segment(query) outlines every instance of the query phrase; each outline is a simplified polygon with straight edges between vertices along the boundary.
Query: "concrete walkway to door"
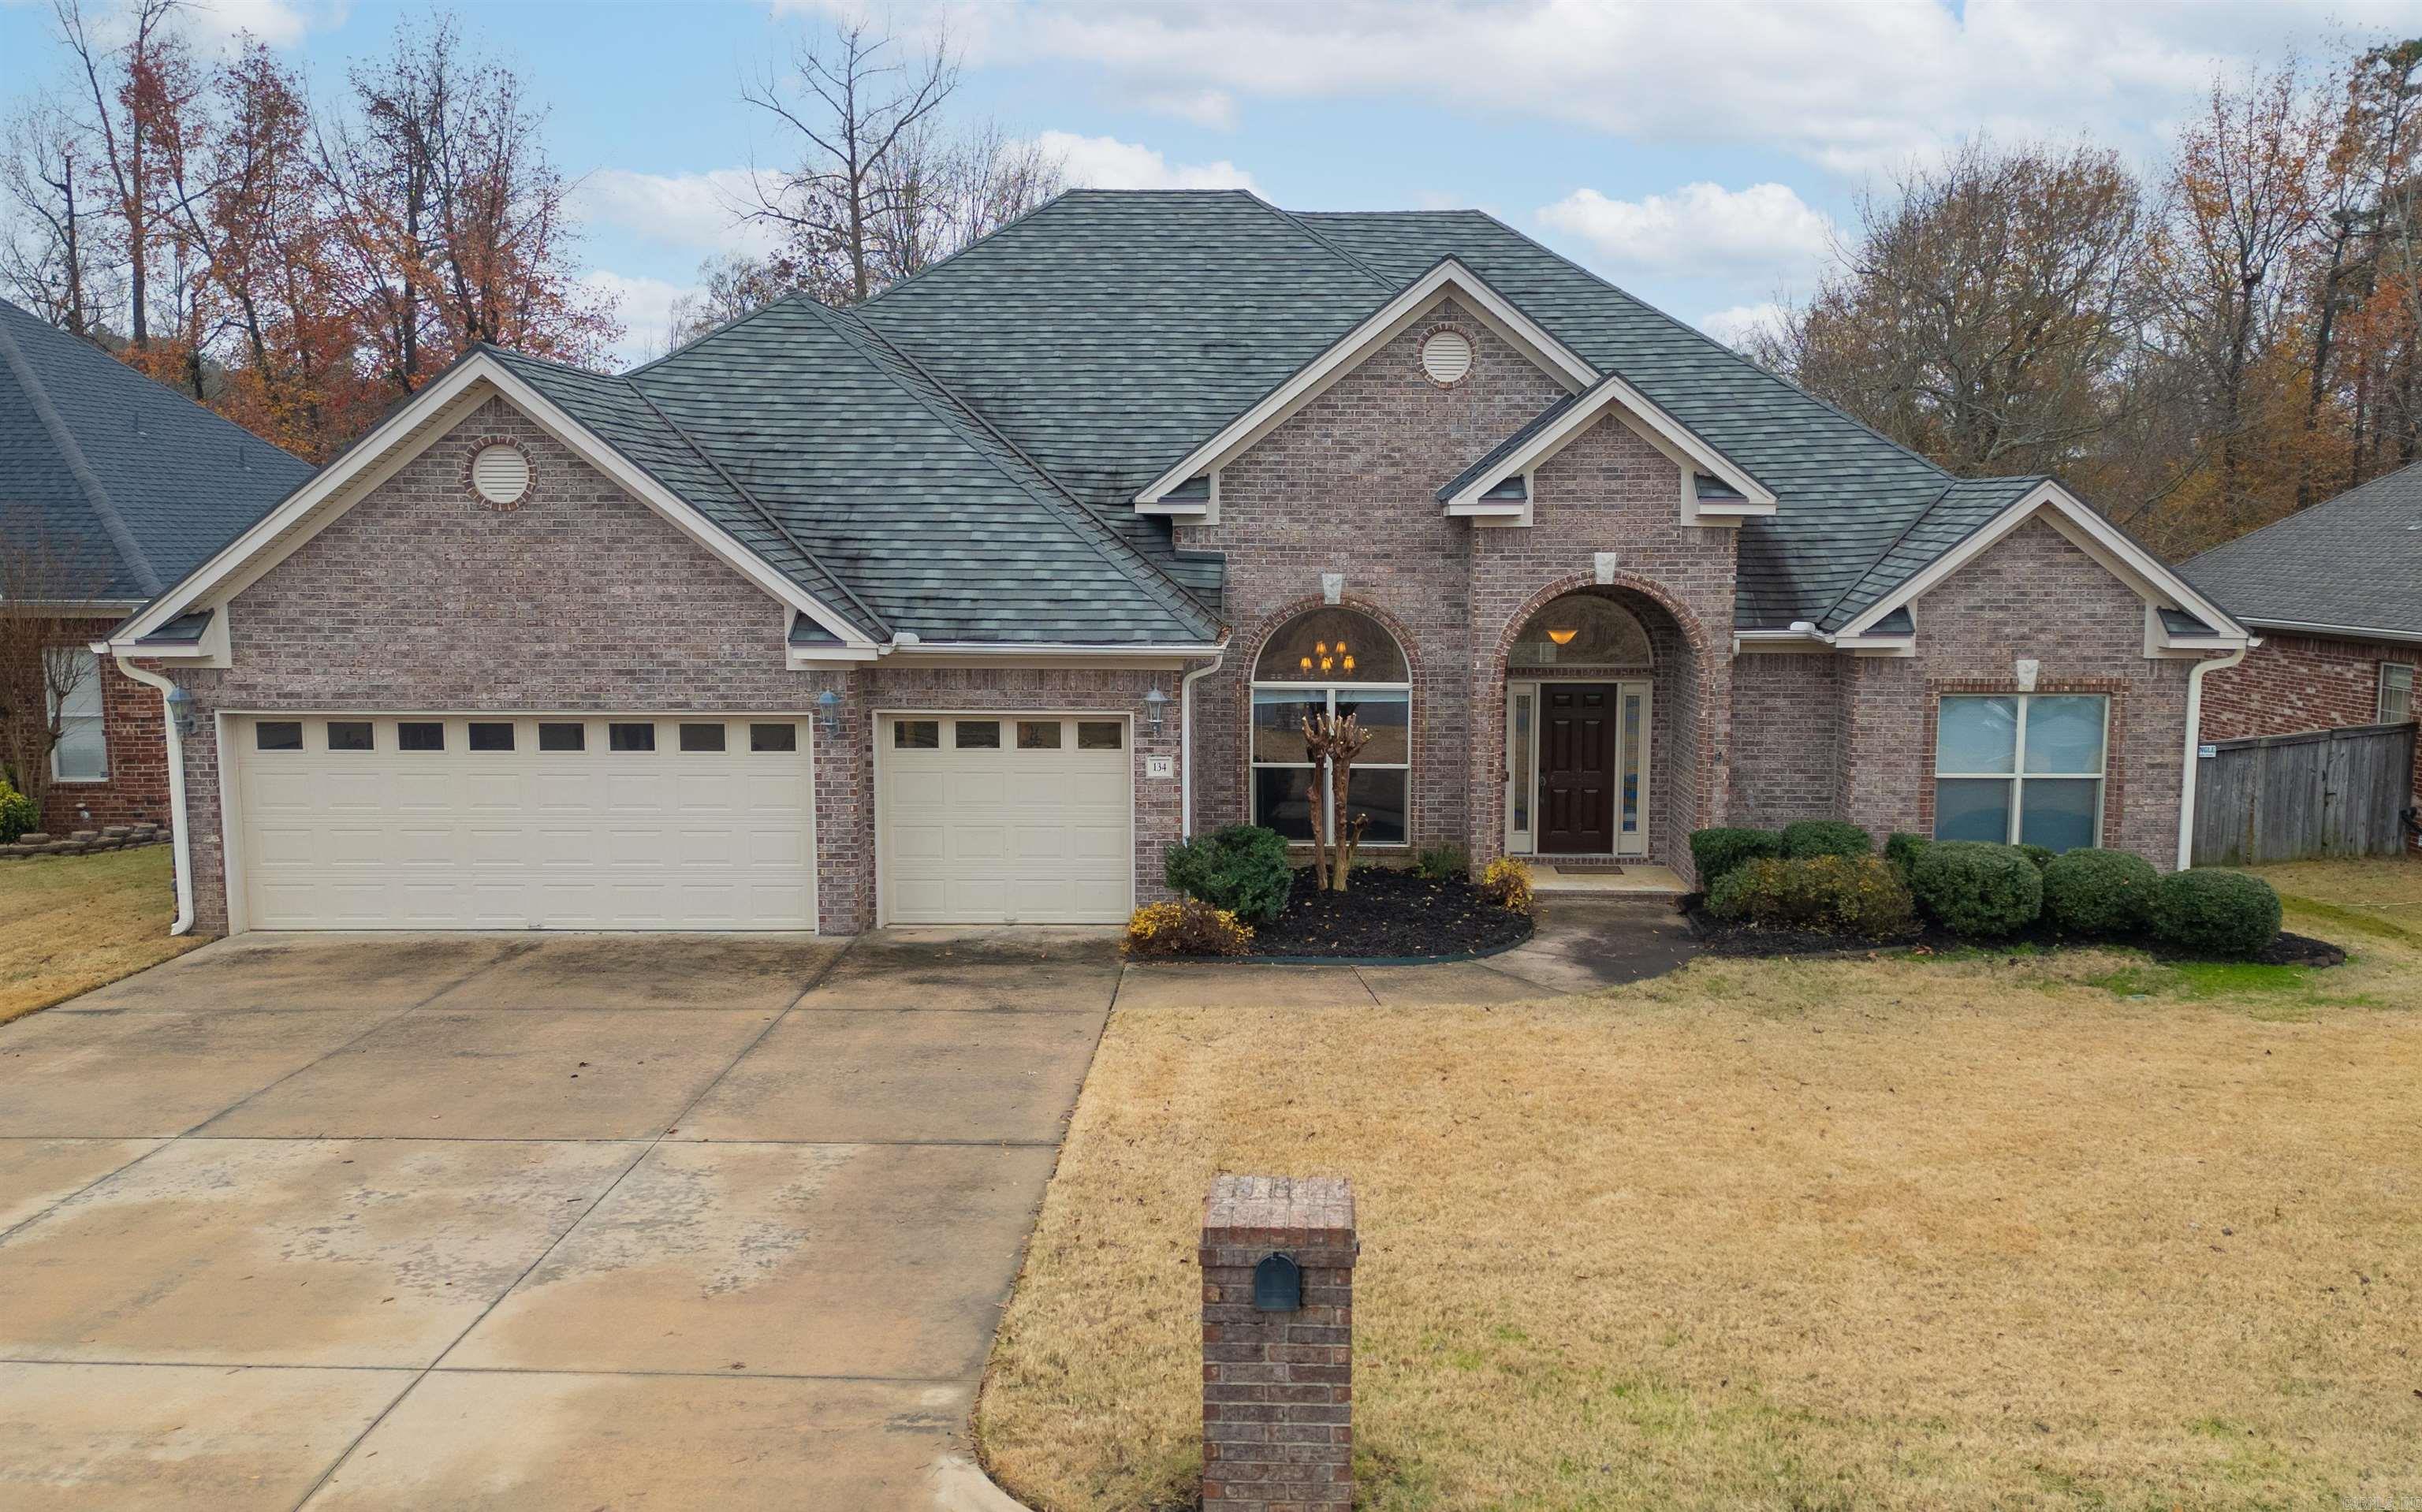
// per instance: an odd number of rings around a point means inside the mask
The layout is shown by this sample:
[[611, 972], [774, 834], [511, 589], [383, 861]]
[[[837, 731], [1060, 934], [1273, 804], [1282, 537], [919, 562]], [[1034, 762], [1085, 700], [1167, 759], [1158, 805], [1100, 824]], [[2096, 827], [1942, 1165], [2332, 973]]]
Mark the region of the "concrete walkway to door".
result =
[[853, 1509], [1006, 1506], [968, 1462], [965, 1430], [990, 1339], [1121, 971], [1111, 934], [1025, 932], [858, 939], [642, 937], [241, 937], [0, 1030], [0, 1504], [12, 1510], [156, 1508], [581, 1512], [603, 1506]]

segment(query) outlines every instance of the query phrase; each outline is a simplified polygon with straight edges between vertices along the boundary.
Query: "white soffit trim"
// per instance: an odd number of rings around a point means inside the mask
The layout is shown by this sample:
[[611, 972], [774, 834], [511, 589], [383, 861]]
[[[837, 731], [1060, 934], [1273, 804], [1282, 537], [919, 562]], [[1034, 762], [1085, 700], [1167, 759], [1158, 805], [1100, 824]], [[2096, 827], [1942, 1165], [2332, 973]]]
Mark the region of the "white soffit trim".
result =
[[1908, 606], [2039, 513], [2059, 532], [2145, 598], [2167, 600], [2215, 628], [2220, 644], [2244, 644], [2250, 633], [2230, 615], [2056, 482], [2046, 480], [1852, 620], [1836, 637], [1843, 639], [1860, 636], [1895, 608]]
[[2371, 639], [2407, 643], [2422, 643], [2422, 632], [2266, 618], [2257, 618], [2242, 622], [2251, 626], [2287, 631], [2326, 638]]
[[[872, 647], [874, 642], [729, 536], [722, 528], [631, 463], [485, 352], [480, 351], [422, 389], [356, 445], [117, 632], [111, 644], [120, 646], [140, 638], [196, 606], [229, 599], [338, 518], [492, 397], [501, 397], [571, 450], [773, 597], [819, 622], [853, 646]], [[416, 445], [401, 445], [426, 425], [426, 434]]]
[[1695, 489], [1690, 479], [1693, 466], [1717, 477], [1743, 495], [1745, 502], [1729, 508], [1713, 501], [1695, 504], [1701, 513], [1772, 514], [1779, 501], [1773, 492], [1617, 374], [1607, 374], [1577, 403], [1447, 500], [1450, 514], [1479, 501], [1484, 494], [1516, 473], [1532, 471], [1586, 431], [1613, 406], [1625, 422], [1683, 466], [1682, 489], [1695, 503]]
[[1413, 323], [1440, 295], [1452, 293], [1497, 336], [1577, 393], [1599, 380], [1597, 370], [1455, 259], [1446, 259], [1410, 285], [1206, 442], [1148, 485], [1133, 501], [1139, 507], [1158, 503], [1166, 493], [1246, 449]]

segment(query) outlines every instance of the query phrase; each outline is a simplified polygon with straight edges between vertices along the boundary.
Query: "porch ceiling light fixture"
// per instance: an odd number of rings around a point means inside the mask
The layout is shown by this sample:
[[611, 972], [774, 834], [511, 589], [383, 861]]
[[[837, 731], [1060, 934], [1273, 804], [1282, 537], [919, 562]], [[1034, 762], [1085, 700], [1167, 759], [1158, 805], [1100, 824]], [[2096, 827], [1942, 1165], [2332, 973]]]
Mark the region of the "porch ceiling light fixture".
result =
[[1549, 640], [1558, 647], [1569, 645], [1577, 637], [1579, 629], [1575, 628], [1549, 628], [1546, 633]]

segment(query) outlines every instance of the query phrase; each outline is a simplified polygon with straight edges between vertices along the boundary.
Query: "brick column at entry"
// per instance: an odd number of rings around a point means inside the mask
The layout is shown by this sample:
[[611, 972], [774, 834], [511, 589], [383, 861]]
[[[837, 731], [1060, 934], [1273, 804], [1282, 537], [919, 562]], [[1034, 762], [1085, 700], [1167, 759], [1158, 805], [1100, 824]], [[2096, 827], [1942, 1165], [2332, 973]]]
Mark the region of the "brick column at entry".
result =
[[1359, 1250], [1352, 1187], [1342, 1178], [1219, 1176], [1206, 1195], [1199, 1252], [1203, 1273], [1204, 1512], [1345, 1512], [1352, 1504], [1351, 1357], [1352, 1278]]

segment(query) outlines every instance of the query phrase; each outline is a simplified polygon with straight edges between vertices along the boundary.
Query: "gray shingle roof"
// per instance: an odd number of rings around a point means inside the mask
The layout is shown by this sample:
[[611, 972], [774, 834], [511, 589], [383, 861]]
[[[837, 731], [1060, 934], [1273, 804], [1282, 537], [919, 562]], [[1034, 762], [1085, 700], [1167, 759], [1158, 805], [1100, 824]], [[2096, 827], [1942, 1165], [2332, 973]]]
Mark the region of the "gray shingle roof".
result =
[[2180, 570], [2239, 620], [2266, 623], [2308, 624], [2422, 636], [2422, 463], [2377, 479], [2189, 559]]
[[[135, 371], [108, 354], [0, 299], [0, 517], [13, 532], [39, 528], [48, 548], [73, 562], [78, 597], [140, 602], [181, 578], [255, 521], [312, 473], [310, 465]], [[18, 524], [21, 510], [39, 525]]]

